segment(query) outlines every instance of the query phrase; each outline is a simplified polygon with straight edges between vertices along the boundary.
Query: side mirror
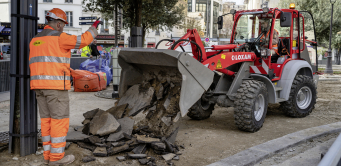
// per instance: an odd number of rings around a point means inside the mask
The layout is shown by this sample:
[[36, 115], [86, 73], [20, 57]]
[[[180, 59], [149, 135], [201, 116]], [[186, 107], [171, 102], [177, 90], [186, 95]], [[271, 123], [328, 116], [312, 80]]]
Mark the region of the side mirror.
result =
[[281, 12], [280, 22], [280, 26], [283, 27], [291, 27], [292, 19], [292, 13], [288, 12]]
[[219, 30], [223, 28], [223, 16], [219, 16], [218, 19], [217, 25], [218, 23], [218, 28]]

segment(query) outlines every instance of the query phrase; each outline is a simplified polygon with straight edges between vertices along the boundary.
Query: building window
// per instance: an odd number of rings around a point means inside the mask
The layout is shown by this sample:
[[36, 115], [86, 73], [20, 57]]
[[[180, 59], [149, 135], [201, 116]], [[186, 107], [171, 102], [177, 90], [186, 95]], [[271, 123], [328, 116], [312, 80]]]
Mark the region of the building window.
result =
[[43, 0], [43, 2], [52, 2], [52, 0]]
[[187, 3], [188, 7], [188, 12], [192, 12], [192, 0], [188, 0], [188, 5]]
[[196, 12], [205, 12], [206, 10], [206, 4], [198, 4], [197, 2], [196, 7]]
[[73, 0], [65, 0], [65, 3], [73, 3]]
[[46, 20], [46, 15], [48, 11], [46, 9], [45, 13], [44, 18], [45, 16], [45, 24], [49, 23], [48, 22], [47, 18]]
[[68, 26], [72, 27], [73, 25], [73, 16], [72, 12], [66, 12], [67, 20], [68, 24], [64, 25], [67, 26]]

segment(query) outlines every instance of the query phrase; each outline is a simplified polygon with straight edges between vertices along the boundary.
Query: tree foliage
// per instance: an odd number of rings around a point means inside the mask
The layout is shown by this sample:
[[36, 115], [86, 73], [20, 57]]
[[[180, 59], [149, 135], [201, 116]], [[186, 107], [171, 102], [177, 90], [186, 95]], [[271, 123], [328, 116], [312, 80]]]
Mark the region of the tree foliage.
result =
[[187, 33], [187, 29], [196, 29], [200, 36], [200, 37], [204, 37], [204, 32], [201, 24], [199, 19], [188, 17], [187, 16], [186, 21], [184, 24], [184, 29], [185, 33]]
[[144, 36], [148, 29], [155, 29], [168, 30], [174, 27], [181, 28], [182, 22], [185, 16], [185, 9], [184, 2], [177, 0], [83, 0], [83, 4], [85, 5], [84, 10], [88, 11], [104, 13], [112, 13], [115, 9], [115, 4], [117, 4], [122, 11], [123, 19], [123, 28], [127, 29], [135, 26], [143, 28]]
[[[317, 41], [321, 44], [328, 46], [329, 44], [330, 21], [331, 17], [331, 4], [329, 0], [282, 0], [280, 3], [281, 8], [288, 8], [290, 3], [296, 3], [296, 9], [300, 11], [308, 11], [313, 14], [315, 24], [316, 36]], [[340, 1], [336, 0], [336, 2], [334, 5], [333, 19], [332, 42], [332, 48], [341, 48], [341, 36], [336, 34], [341, 31], [341, 20], [339, 19], [341, 16], [341, 5]], [[306, 31], [312, 30], [313, 26], [311, 19], [306, 19], [308, 15], [304, 13], [305, 19], [305, 25]]]

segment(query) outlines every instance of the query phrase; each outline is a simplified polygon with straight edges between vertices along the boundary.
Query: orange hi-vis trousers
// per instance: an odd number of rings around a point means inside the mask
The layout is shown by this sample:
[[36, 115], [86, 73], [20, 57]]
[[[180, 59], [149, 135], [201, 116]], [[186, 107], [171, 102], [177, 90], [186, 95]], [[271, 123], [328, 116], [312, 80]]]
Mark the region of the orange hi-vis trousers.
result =
[[56, 90], [35, 90], [41, 121], [41, 131], [44, 151], [43, 155], [45, 160], [53, 161], [57, 161], [63, 158], [65, 153], [64, 151], [66, 143], [66, 138], [69, 127], [69, 100], [68, 91]]

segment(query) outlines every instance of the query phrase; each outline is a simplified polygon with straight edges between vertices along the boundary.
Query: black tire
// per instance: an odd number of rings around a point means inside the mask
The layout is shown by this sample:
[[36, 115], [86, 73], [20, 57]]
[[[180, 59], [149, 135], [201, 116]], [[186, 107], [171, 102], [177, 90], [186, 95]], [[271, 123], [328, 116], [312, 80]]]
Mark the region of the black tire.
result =
[[[305, 117], [309, 115], [311, 113], [314, 108], [316, 102], [317, 94], [316, 87], [312, 78], [309, 77], [304, 75], [296, 75], [292, 85], [291, 88], [288, 101], [282, 102], [280, 104], [280, 110], [284, 112], [287, 116], [299, 118]], [[310, 104], [307, 103], [305, 107], [302, 106], [302, 104], [299, 104], [299, 96], [297, 96], [300, 90], [303, 90], [308, 91], [310, 90], [312, 96], [311, 97]], [[310, 100], [309, 96], [307, 100], [308, 101]], [[306, 91], [306, 95], [304, 96], [308, 96]]]
[[212, 113], [213, 109], [214, 111], [214, 105], [216, 104], [210, 104], [207, 102], [205, 102], [201, 99], [200, 99], [189, 109], [189, 113], [188, 111], [187, 116], [191, 118], [192, 119], [197, 120], [201, 120], [208, 119]]
[[[260, 81], [252, 80], [244, 80], [240, 86], [237, 92], [236, 98], [234, 102], [235, 106], [234, 107], [234, 115], [235, 123], [238, 128], [243, 131], [254, 132], [258, 131], [263, 125], [266, 116], [268, 105], [268, 94], [267, 89], [264, 83]], [[261, 110], [261, 103], [265, 104]], [[255, 108], [257, 104], [258, 108], [258, 112]], [[255, 112], [257, 115], [256, 117]]]

